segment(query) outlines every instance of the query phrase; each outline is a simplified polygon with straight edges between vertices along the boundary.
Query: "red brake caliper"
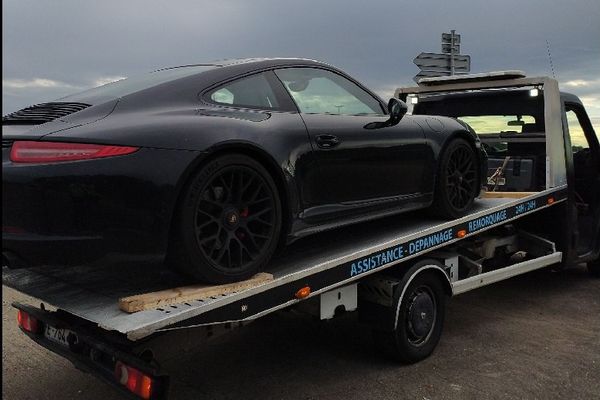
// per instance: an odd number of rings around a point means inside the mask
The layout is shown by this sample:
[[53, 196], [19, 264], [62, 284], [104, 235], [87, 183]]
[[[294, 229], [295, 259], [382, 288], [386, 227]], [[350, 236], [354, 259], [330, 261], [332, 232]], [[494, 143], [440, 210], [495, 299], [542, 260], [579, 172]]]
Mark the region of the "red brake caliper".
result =
[[[240, 217], [245, 218], [247, 218], [249, 215], [249, 211], [248, 207], [243, 207], [239, 213]], [[246, 235], [245, 233], [239, 230], [237, 231], [236, 232], [236, 236], [241, 240], [245, 239]]]

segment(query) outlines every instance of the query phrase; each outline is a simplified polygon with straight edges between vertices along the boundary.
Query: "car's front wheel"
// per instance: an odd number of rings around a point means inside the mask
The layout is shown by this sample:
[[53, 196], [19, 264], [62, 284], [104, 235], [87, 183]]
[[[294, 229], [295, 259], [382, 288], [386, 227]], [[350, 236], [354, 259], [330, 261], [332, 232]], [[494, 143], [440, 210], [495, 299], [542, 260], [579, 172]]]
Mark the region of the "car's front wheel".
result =
[[179, 212], [173, 244], [175, 256], [171, 261], [177, 269], [196, 279], [213, 283], [224, 283], [247, 279], [260, 270], [270, 260], [277, 246], [281, 231], [282, 210], [277, 188], [272, 178], [264, 167], [253, 159], [244, 155], [232, 154], [218, 157], [203, 166], [191, 179], [184, 193]]
[[466, 140], [459, 138], [455, 138], [449, 143], [440, 156], [438, 174], [436, 181], [435, 197], [432, 207], [433, 212], [438, 215], [447, 218], [457, 218], [465, 214], [471, 207], [479, 191], [478, 163], [474, 149]]

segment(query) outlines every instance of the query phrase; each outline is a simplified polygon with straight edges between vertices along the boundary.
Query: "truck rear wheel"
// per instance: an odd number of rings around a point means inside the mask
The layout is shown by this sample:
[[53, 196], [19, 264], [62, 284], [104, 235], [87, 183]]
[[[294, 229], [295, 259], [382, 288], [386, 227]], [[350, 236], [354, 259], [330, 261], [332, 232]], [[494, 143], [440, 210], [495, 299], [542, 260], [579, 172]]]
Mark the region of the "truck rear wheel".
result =
[[397, 311], [395, 326], [392, 331], [374, 330], [376, 343], [386, 354], [403, 363], [414, 363], [424, 359], [431, 355], [440, 340], [445, 316], [446, 293], [438, 277], [433, 273], [426, 272], [420, 274], [409, 283], [405, 290], [399, 290], [394, 297], [394, 306]]

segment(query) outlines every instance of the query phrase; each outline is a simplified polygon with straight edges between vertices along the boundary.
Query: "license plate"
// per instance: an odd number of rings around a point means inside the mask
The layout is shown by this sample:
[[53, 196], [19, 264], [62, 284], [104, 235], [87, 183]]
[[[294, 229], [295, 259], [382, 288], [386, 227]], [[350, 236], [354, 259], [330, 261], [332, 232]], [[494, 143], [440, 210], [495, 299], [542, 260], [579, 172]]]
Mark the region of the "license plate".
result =
[[[44, 336], [49, 340], [69, 348], [69, 343], [67, 339], [70, 335], [75, 335], [75, 333], [67, 329], [57, 328], [47, 324], [44, 332]], [[75, 343], [76, 341], [76, 335], [75, 337]]]

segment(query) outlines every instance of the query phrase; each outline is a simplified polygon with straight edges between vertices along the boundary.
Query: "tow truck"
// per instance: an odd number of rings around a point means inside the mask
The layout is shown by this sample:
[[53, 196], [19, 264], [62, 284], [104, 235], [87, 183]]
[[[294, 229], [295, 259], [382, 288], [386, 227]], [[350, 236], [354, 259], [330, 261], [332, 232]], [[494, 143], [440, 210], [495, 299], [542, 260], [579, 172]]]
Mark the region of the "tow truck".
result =
[[600, 144], [582, 103], [576, 96], [560, 92], [557, 80], [547, 77], [528, 77], [518, 70], [491, 73], [420, 79], [418, 86], [396, 89], [395, 96], [408, 103], [413, 114], [445, 115], [465, 120], [480, 136], [489, 156], [488, 186], [467, 215], [451, 221], [437, 219], [422, 211], [316, 235], [299, 241], [270, 263], [268, 279], [258, 279], [232, 287], [188, 287], [177, 274], [160, 267], [102, 268], [92, 267], [3, 269], [3, 284], [42, 301], [39, 306], [15, 302], [20, 329], [38, 344], [71, 361], [79, 369], [89, 372], [134, 398], [165, 399], [169, 396], [169, 374], [161, 365], [161, 359], [175, 355], [207, 339], [241, 327], [265, 315], [292, 307], [315, 314], [322, 319], [331, 319], [343, 312], [357, 311], [361, 322], [370, 325], [384, 353], [404, 363], [414, 363], [431, 355], [441, 336], [446, 302], [453, 296], [544, 267], [559, 269], [586, 262], [591, 275], [600, 276]]

